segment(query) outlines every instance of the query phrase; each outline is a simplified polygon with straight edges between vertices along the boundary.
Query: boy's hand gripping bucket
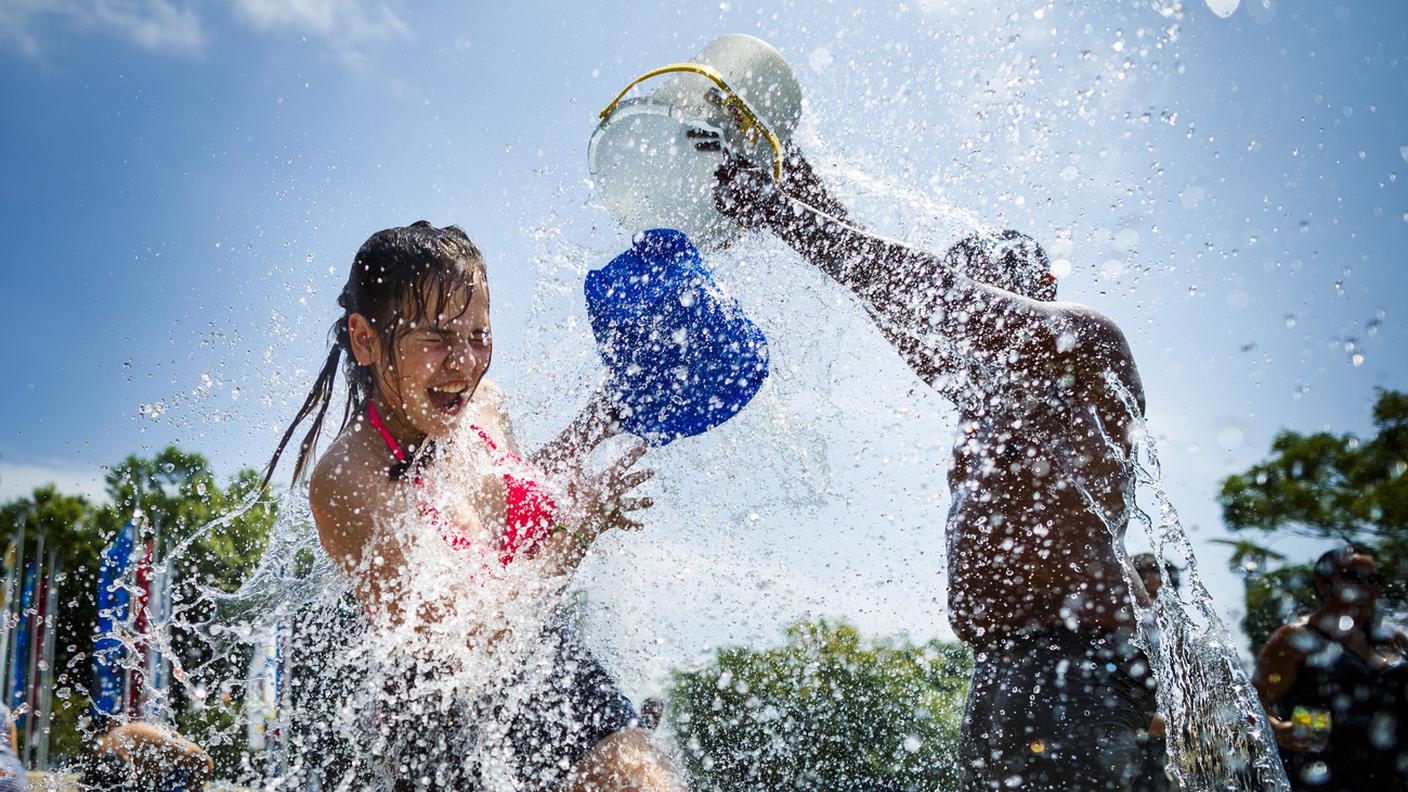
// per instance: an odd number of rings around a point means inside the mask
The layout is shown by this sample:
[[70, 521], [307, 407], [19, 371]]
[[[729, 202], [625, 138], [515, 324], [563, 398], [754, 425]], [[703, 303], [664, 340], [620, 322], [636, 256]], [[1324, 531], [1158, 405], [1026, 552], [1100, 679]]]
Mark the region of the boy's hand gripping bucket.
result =
[[[783, 151], [800, 118], [802, 102], [800, 87], [787, 61], [767, 43], [750, 35], [734, 34], [716, 39], [690, 61], [649, 71], [628, 85], [600, 114], [602, 120], [590, 139], [588, 155], [589, 172], [608, 210], [629, 230], [676, 228], [704, 249], [724, 246], [740, 232], [738, 226], [717, 212], [713, 203], [714, 172], [723, 162], [724, 151], [770, 169], [776, 178], [782, 179]], [[656, 77], [663, 77], [658, 87], [647, 96], [623, 98], [637, 84]]]

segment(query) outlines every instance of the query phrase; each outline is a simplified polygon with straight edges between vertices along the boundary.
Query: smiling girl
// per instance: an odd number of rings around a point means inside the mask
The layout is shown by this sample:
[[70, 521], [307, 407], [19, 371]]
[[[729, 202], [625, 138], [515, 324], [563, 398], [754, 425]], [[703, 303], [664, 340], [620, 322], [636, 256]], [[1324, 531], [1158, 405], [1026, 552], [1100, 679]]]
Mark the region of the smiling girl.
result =
[[[436, 228], [423, 221], [374, 233], [359, 250], [338, 302], [343, 311], [332, 327], [333, 345], [318, 378], [266, 470], [266, 482], [297, 427], [312, 417], [293, 470], [296, 483], [311, 462], [341, 364], [348, 394], [338, 435], [314, 466], [308, 491], [321, 545], [343, 570], [378, 636], [425, 635], [470, 624], [456, 640], [491, 655], [507, 628], [493, 621], [509, 603], [494, 603], [481, 614], [453, 613], [451, 596], [429, 606], [413, 596], [422, 567], [411, 551], [427, 547], [458, 570], [452, 586], [483, 588], [493, 577], [541, 581], [540, 591], [556, 599], [598, 535], [612, 529], [639, 529], [631, 514], [652, 505], [650, 499], [631, 494], [652, 472], [632, 468], [645, 449], [639, 444], [599, 474], [584, 472], [581, 460], [616, 429], [599, 395], [562, 435], [528, 459], [520, 455], [504, 414], [502, 393], [485, 376], [491, 360], [490, 306], [484, 259], [465, 233], [457, 227]], [[499, 767], [508, 767], [514, 789], [572, 790], [669, 789], [668, 774], [640, 728], [632, 706], [563, 618], [532, 638], [545, 644], [550, 666], [516, 714], [501, 716], [502, 707], [428, 711], [415, 692], [435, 688], [453, 670], [418, 662], [391, 685], [377, 715], [398, 789], [477, 788], [483, 783], [483, 759], [465, 759], [489, 735], [499, 742], [488, 750]], [[531, 669], [510, 666], [502, 675], [505, 687], [522, 681]], [[463, 491], [445, 492], [447, 480], [465, 484]], [[566, 482], [552, 491], [541, 482]]]

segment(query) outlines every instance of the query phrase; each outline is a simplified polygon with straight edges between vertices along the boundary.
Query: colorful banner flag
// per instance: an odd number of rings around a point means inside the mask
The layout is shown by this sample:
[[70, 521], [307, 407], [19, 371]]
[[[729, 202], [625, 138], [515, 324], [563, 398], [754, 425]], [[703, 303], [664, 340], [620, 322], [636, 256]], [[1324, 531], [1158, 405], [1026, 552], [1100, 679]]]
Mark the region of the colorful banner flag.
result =
[[136, 538], [136, 527], [129, 521], [119, 532], [110, 546], [105, 550], [100, 567], [97, 592], [98, 624], [96, 643], [93, 659], [93, 689], [92, 693], [95, 715], [117, 715], [124, 712], [127, 675], [123, 660], [126, 653], [121, 639], [116, 636], [119, 626], [130, 618], [130, 596], [125, 579], [131, 564]]
[[16, 632], [13, 656], [15, 660], [12, 667], [10, 686], [10, 708], [16, 715], [17, 719], [24, 717], [23, 705], [27, 702], [29, 671], [30, 644], [32, 632], [32, 619], [25, 613], [34, 607], [39, 574], [37, 561], [31, 561], [26, 568], [20, 603], [21, 618]]
[[143, 548], [141, 558], [137, 562], [134, 577], [136, 601], [131, 603], [133, 630], [136, 640], [136, 660], [129, 675], [127, 711], [135, 716], [144, 717], [145, 684], [147, 680], [149, 656], [152, 648], [150, 637], [150, 600], [152, 577], [152, 547], [149, 541]]

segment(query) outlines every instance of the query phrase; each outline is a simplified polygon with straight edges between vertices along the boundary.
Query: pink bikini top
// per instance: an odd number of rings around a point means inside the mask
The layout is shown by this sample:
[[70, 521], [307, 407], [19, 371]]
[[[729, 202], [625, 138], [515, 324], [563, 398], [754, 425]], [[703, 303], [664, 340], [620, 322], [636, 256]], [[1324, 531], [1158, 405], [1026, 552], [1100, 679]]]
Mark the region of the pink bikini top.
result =
[[[506, 526], [499, 549], [499, 560], [504, 566], [513, 561], [519, 552], [532, 553], [545, 538], [549, 537], [557, 520], [557, 505], [536, 481], [506, 473], [503, 476], [506, 487]], [[421, 503], [421, 513], [437, 526], [446, 542], [456, 549], [466, 548], [472, 545], [472, 538], [441, 517], [431, 504]], [[407, 463], [407, 457], [380, 418], [374, 404], [368, 402], [368, 420], [379, 433], [398, 462]], [[510, 453], [498, 454], [497, 463], [529, 471], [531, 467], [520, 458]], [[483, 430], [476, 426], [471, 426], [491, 451], [498, 451], [497, 446]], [[417, 488], [425, 486], [422, 477], [417, 472], [414, 481]]]

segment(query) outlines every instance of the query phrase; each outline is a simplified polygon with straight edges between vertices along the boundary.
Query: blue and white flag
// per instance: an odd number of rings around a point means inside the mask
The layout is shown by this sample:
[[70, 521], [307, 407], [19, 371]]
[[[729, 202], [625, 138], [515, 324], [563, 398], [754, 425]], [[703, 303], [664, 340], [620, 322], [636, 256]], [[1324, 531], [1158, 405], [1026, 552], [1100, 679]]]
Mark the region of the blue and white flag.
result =
[[136, 541], [136, 528], [129, 521], [119, 532], [103, 555], [99, 573], [97, 597], [98, 613], [98, 625], [96, 643], [93, 659], [93, 698], [95, 714], [116, 715], [124, 712], [126, 704], [124, 700], [126, 671], [122, 663], [126, 651], [123, 643], [116, 635], [119, 626], [130, 618], [130, 596], [125, 579], [131, 566], [133, 551]]
[[38, 583], [38, 567], [36, 562], [32, 561], [26, 567], [19, 610], [21, 616], [16, 633], [10, 687], [10, 707], [12, 711], [17, 710], [28, 701], [28, 669], [29, 645], [32, 635], [32, 617], [25, 614], [35, 606], [36, 590]]

